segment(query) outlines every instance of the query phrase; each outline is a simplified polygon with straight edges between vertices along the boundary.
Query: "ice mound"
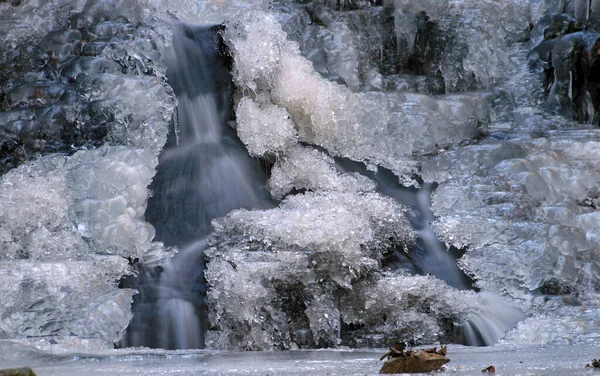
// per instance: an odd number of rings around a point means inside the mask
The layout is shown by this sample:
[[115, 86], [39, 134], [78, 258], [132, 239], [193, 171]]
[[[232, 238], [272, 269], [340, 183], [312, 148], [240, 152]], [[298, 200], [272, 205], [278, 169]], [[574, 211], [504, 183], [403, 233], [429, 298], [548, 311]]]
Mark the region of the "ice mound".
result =
[[[461, 268], [473, 277], [481, 288], [508, 294], [517, 300], [522, 307], [532, 312], [539, 304], [530, 297], [540, 294], [554, 295], [575, 294], [585, 301], [593, 297], [598, 283], [597, 244], [595, 232], [598, 227], [595, 202], [600, 177], [595, 166], [598, 151], [598, 134], [594, 130], [547, 132], [545, 136], [534, 139], [515, 139], [503, 141], [492, 141], [474, 146], [456, 148], [424, 165], [424, 178], [429, 181], [437, 180], [441, 184], [433, 195], [433, 211], [439, 218], [434, 224], [435, 229], [445, 242], [468, 250], [460, 261]], [[465, 163], [454, 163], [457, 158]]]
[[[247, 12], [225, 30], [225, 39], [231, 49], [234, 58], [233, 77], [242, 94], [250, 98], [270, 98], [272, 103], [287, 110], [298, 132], [299, 140], [325, 147], [333, 154], [345, 156], [355, 160], [367, 160], [387, 167], [397, 172], [412, 173], [406, 161], [410, 155], [434, 152], [437, 146], [475, 137], [480, 133], [478, 127], [489, 119], [485, 98], [476, 95], [459, 98], [435, 99], [423, 95], [392, 93], [385, 94], [376, 92], [355, 93], [347, 87], [328, 81], [315, 72], [310, 61], [302, 57], [297, 43], [289, 41], [281, 26], [272, 15], [259, 12]], [[269, 125], [266, 112], [261, 121]]]
[[156, 159], [144, 151], [119, 147], [106, 147], [92, 151], [80, 151], [69, 159], [58, 156], [48, 156], [4, 175], [0, 181], [0, 196], [2, 200], [0, 207], [2, 226], [0, 241], [4, 244], [2, 258], [51, 260], [70, 259], [80, 259], [90, 252], [88, 245], [94, 245], [94, 252], [103, 253], [109, 252], [127, 256], [140, 257], [150, 249], [150, 243], [154, 236], [154, 229], [143, 218], [148, 191], [147, 187], [154, 173]]
[[375, 183], [369, 179], [357, 173], [340, 173], [336, 168], [333, 158], [314, 148], [298, 146], [290, 150], [282, 157], [277, 160], [271, 171], [271, 176], [269, 180], [269, 190], [274, 198], [280, 199], [290, 192], [305, 190], [314, 191], [359, 192], [373, 192], [375, 188]]
[[0, 278], [7, 291], [2, 297], [0, 336], [4, 338], [50, 336], [70, 336], [93, 337], [112, 343], [119, 339], [131, 318], [130, 307], [133, 290], [116, 288], [119, 278], [130, 272], [125, 256], [138, 257], [144, 261], [155, 262], [167, 258], [166, 253], [161, 245], [151, 243], [154, 228], [142, 220], [148, 191], [146, 187], [154, 174], [156, 158], [144, 151], [121, 146], [79, 152], [71, 157], [50, 155], [25, 164], [3, 175], [0, 181], [0, 243], [2, 266], [0, 270]]
[[267, 349], [275, 348], [335, 346], [340, 343], [340, 307], [335, 297], [338, 292], [350, 293], [357, 282], [375, 276], [384, 251], [390, 247], [407, 247], [414, 239], [414, 234], [403, 213], [404, 209], [392, 200], [373, 193], [309, 193], [287, 197], [278, 208], [264, 211], [234, 211], [225, 217], [214, 221], [213, 247], [206, 251], [208, 262], [206, 276], [209, 286], [207, 301], [212, 328], [207, 335], [207, 345], [216, 348]]
[[408, 339], [420, 343], [433, 343], [452, 336], [454, 327], [462, 324], [478, 312], [482, 302], [480, 296], [473, 291], [459, 290], [452, 288], [442, 281], [432, 276], [412, 276], [390, 273], [374, 281], [362, 281], [357, 284], [352, 292], [342, 296], [340, 301], [342, 320], [347, 324], [352, 324], [358, 328], [363, 327], [369, 329], [358, 329], [357, 332], [367, 331], [387, 339], [378, 343], [369, 343], [369, 345], [382, 345], [398, 339]]
[[[580, 307], [568, 306], [574, 302], [569, 302], [568, 297], [563, 299], [550, 300], [544, 305], [549, 311], [527, 319], [518, 324], [515, 329], [507, 333], [505, 337], [499, 342], [504, 343], [532, 345], [530, 344], [549, 345], [573, 345], [577, 344], [596, 345], [600, 339], [600, 332], [597, 325], [598, 308], [593, 306], [585, 307]], [[558, 310], [549, 306], [553, 305], [562, 306]], [[571, 298], [577, 304], [576, 299]]]
[[30, 259], [51, 260], [72, 259], [76, 260], [82, 257], [88, 252], [87, 245], [74, 230], [68, 214], [69, 201], [67, 191], [67, 183], [65, 178], [67, 158], [62, 156], [48, 156], [30, 164], [4, 174], [0, 180], [0, 247], [2, 251], [0, 258], [4, 261], [11, 259]]
[[116, 280], [127, 271], [127, 262], [124, 258], [110, 257], [104, 257], [85, 261], [40, 262], [35, 260], [23, 260], [4, 262], [0, 268], [0, 278], [3, 288], [2, 301], [2, 320], [0, 320], [0, 338], [54, 336], [79, 336], [83, 338], [99, 338], [111, 343], [121, 336], [131, 317], [130, 308], [133, 290], [119, 289], [115, 287]]
[[71, 200], [70, 213], [81, 236], [92, 244], [97, 252], [105, 252], [136, 257], [142, 257], [150, 247], [155, 234], [154, 228], [143, 219], [149, 193], [147, 187], [153, 178], [158, 160], [149, 153], [143, 150], [129, 148], [125, 146], [103, 147], [95, 150], [81, 151], [70, 158], [67, 175], [69, 200]]
[[237, 133], [240, 139], [246, 146], [250, 155], [257, 156], [272, 156], [281, 154], [288, 148], [297, 142], [297, 136], [296, 131], [288, 113], [285, 109], [268, 103], [261, 108], [258, 103], [249, 98], [245, 97], [239, 103], [236, 110], [236, 114], [238, 119], [237, 126]]

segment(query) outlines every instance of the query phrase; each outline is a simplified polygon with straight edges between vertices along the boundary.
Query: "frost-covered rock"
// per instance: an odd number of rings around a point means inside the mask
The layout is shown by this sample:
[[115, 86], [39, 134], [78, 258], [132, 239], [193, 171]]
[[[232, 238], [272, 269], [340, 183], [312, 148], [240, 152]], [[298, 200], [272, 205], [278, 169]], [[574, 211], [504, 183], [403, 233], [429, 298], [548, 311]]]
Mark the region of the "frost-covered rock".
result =
[[290, 115], [297, 129], [299, 140], [325, 147], [333, 154], [345, 156], [355, 160], [371, 161], [405, 174], [413, 172], [413, 167], [407, 159], [410, 155], [434, 152], [437, 146], [475, 137], [479, 134], [478, 126], [487, 121], [489, 115], [486, 110], [485, 98], [477, 95], [454, 98], [434, 99], [423, 95], [373, 92], [355, 93], [347, 87], [325, 79], [315, 72], [311, 63], [301, 55], [298, 44], [288, 40], [281, 26], [271, 15], [257, 12], [244, 13], [225, 33], [225, 37], [234, 57], [233, 78], [243, 95], [271, 98], [273, 104], [285, 108]]
[[[578, 131], [550, 133], [545, 137], [529, 140], [515, 140], [492, 142], [457, 149], [424, 164], [424, 179], [441, 183], [433, 196], [433, 211], [439, 217], [433, 226], [445, 242], [468, 250], [460, 262], [461, 267], [476, 279], [479, 286], [489, 290], [508, 293], [527, 309], [534, 309], [537, 304], [529, 299], [533, 293], [556, 295], [572, 293], [590, 298], [595, 294], [598, 278], [596, 258], [598, 246], [594, 236], [597, 227], [594, 204], [584, 204], [586, 198], [590, 203], [597, 194], [597, 185], [600, 177], [595, 166], [597, 150], [597, 136], [594, 131]], [[455, 158], [472, 163], [454, 163]]]
[[378, 335], [389, 340], [407, 339], [422, 343], [432, 343], [451, 336], [455, 326], [467, 321], [469, 317], [477, 312], [481, 303], [479, 296], [474, 291], [460, 291], [449, 286], [444, 282], [431, 276], [413, 276], [398, 274], [386, 274], [381, 278], [374, 281], [362, 281], [356, 285], [352, 293], [346, 294], [341, 298], [342, 316], [344, 323], [366, 328], [357, 331]]
[[227, 217], [214, 221], [213, 247], [206, 251], [209, 262], [207, 268], [209, 319], [214, 329], [207, 333], [207, 344], [212, 347], [253, 349], [290, 348], [292, 342], [301, 347], [334, 346], [340, 343], [341, 322], [339, 313], [342, 309], [335, 296], [343, 291], [349, 294], [357, 282], [374, 277], [385, 250], [393, 246], [405, 247], [415, 239], [401, 207], [392, 200], [373, 193], [330, 193], [289, 196], [278, 208], [265, 211], [233, 211]]

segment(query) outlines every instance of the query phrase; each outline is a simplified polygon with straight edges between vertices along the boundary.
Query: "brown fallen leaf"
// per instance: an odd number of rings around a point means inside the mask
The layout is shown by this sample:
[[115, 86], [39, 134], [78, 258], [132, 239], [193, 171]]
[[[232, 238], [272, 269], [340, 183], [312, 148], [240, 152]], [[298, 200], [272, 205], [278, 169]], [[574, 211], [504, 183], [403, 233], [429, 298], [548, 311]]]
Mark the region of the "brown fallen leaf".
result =
[[482, 372], [493, 373], [495, 373], [495, 367], [491, 365], [488, 367], [483, 369]]

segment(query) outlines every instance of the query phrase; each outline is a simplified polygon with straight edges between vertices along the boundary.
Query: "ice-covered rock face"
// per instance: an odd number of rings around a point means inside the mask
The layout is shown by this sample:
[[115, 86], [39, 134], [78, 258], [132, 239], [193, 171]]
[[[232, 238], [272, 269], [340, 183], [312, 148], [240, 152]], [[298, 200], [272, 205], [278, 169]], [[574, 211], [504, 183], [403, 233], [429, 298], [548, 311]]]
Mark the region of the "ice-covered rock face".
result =
[[340, 7], [328, 2], [311, 1], [303, 7], [280, 6], [282, 13], [278, 18], [291, 39], [298, 41], [303, 55], [313, 62], [317, 71], [327, 78], [343, 83], [353, 90], [372, 86], [365, 79], [373, 70], [383, 74], [406, 73], [442, 76], [448, 91], [462, 91], [479, 87], [488, 88], [506, 78], [510, 62], [505, 52], [506, 46], [515, 40], [527, 38], [529, 20], [529, 3], [515, 0], [497, 2], [462, 0], [434, 1], [410, 0], [383, 0], [383, 6], [368, 6]]
[[[598, 249], [596, 211], [597, 184], [600, 178], [596, 169], [597, 137], [595, 131], [554, 132], [533, 140], [517, 139], [462, 148], [449, 152], [424, 166], [425, 179], [443, 182], [434, 194], [433, 209], [438, 218], [435, 224], [439, 234], [448, 243], [467, 248], [467, 253], [460, 262], [465, 271], [474, 276], [480, 286], [486, 289], [506, 293], [519, 300], [524, 307], [533, 310], [540, 302], [529, 300], [530, 294], [540, 293], [553, 295], [574, 294], [584, 300], [593, 298], [598, 286], [598, 266], [595, 260]], [[472, 164], [463, 163], [459, 166], [454, 163], [455, 158], [471, 160]]]
[[120, 278], [131, 272], [126, 257], [159, 262], [167, 257], [163, 246], [153, 243], [154, 229], [144, 219], [149, 184], [155, 172], [158, 154], [166, 140], [168, 126], [176, 101], [165, 81], [165, 70], [160, 53], [168, 41], [169, 27], [152, 17], [146, 3], [134, 1], [43, 1], [0, 3], [0, 39], [4, 47], [0, 52], [0, 152], [2, 156], [0, 186], [0, 278], [4, 289], [1, 299], [0, 338], [55, 336], [75, 336], [100, 339], [110, 346], [121, 337], [131, 318], [130, 305], [134, 291], [116, 287]]
[[[234, 81], [238, 86], [242, 95], [249, 97], [241, 100], [238, 110], [253, 117], [254, 124], [264, 124], [272, 129], [273, 118], [269, 118], [278, 105], [281, 116], [279, 136], [283, 140], [285, 132], [290, 132], [285, 113], [289, 113], [298, 133], [298, 140], [323, 146], [333, 153], [354, 159], [374, 162], [406, 175], [415, 172], [407, 156], [434, 152], [438, 146], [475, 137], [480, 133], [478, 126], [488, 120], [489, 116], [484, 96], [469, 95], [436, 99], [422, 95], [368, 92], [355, 93], [347, 87], [324, 79], [313, 68], [311, 62], [302, 56], [297, 43], [288, 40], [281, 26], [272, 15], [254, 11], [245, 13], [227, 29], [224, 36], [234, 55]], [[270, 99], [264, 106], [270, 107], [269, 111], [249, 113], [249, 105], [255, 96], [261, 102]], [[239, 120], [241, 127], [239, 132], [242, 138], [248, 137], [246, 127], [253, 123], [242, 116]]]
[[373, 193], [309, 193], [289, 197], [276, 209], [264, 211], [235, 211], [214, 223], [213, 248], [206, 251], [209, 263], [206, 275], [209, 286], [207, 300], [211, 325], [217, 331], [209, 331], [207, 342], [211, 347], [255, 349], [276, 348], [290, 348], [292, 342], [302, 347], [339, 345], [341, 328], [340, 314], [343, 306], [334, 298], [339, 294], [356, 294], [356, 283], [375, 277], [384, 253], [392, 247], [407, 247], [415, 238], [403, 213], [404, 209], [392, 200]]
[[152, 20], [145, 5], [134, 1], [124, 1], [118, 6], [109, 1], [96, 2], [68, 1], [47, 1], [39, 4], [29, 2], [14, 6], [4, 3], [0, 6], [5, 19], [0, 27], [0, 39], [5, 47], [0, 53], [0, 133], [2, 137], [0, 147], [8, 156], [0, 165], [0, 171], [5, 171], [35, 156], [56, 152], [71, 153], [81, 147], [96, 147], [106, 142], [116, 145], [123, 144], [145, 149], [156, 155], [166, 140], [167, 129], [165, 125], [170, 119], [176, 103], [171, 90], [164, 82], [165, 68], [161, 61], [160, 50], [164, 49], [169, 37], [168, 28], [156, 20]]

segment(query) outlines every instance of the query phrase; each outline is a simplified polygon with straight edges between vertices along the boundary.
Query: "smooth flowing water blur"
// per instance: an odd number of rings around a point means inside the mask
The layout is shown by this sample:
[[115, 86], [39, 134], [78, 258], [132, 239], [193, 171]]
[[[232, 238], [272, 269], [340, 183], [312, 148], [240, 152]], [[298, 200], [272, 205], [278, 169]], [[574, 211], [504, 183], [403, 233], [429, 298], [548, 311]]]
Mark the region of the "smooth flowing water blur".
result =
[[138, 279], [135, 288], [145, 291], [145, 295], [137, 295], [133, 305], [134, 317], [121, 346], [146, 346], [173, 349], [203, 348], [206, 325], [204, 266], [204, 251], [207, 246], [204, 238], [212, 232], [211, 221], [237, 208], [255, 209], [267, 207], [271, 202], [265, 189], [265, 177], [256, 160], [252, 160], [228, 123], [232, 117], [232, 86], [228, 63], [229, 59], [219, 35], [220, 26], [179, 25], [176, 29], [172, 46], [167, 57], [167, 78], [178, 100], [177, 115], [174, 119], [167, 143], [159, 158], [158, 169], [151, 186], [153, 194], [148, 203], [146, 218], [157, 230], [156, 239], [168, 246], [177, 246], [180, 252], [153, 278]]

